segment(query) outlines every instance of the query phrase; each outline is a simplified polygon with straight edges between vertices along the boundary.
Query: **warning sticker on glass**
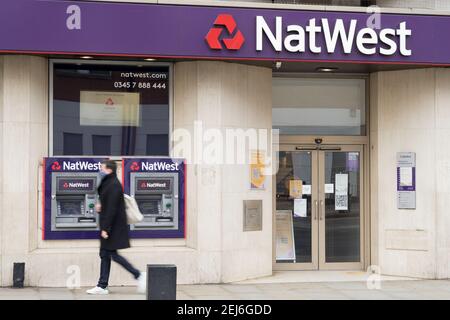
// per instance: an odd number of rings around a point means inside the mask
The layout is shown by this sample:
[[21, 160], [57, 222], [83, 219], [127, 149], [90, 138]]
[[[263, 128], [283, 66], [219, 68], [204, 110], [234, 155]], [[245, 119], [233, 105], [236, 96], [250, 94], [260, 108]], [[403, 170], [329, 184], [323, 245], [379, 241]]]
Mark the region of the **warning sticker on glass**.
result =
[[333, 194], [334, 192], [334, 184], [325, 184], [325, 193], [328, 194]]
[[311, 195], [311, 185], [303, 185], [302, 188], [303, 190], [302, 191], [304, 195]]

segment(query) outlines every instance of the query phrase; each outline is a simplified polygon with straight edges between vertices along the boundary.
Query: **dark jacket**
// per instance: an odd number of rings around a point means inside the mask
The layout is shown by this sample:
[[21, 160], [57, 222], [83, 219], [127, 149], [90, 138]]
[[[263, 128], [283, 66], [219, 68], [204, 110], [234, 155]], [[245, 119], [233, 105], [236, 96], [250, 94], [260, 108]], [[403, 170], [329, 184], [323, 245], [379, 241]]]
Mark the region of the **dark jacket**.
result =
[[104, 230], [108, 233], [109, 237], [108, 239], [101, 238], [101, 248], [109, 250], [125, 249], [130, 247], [129, 238], [129, 228], [128, 228], [123, 191], [121, 184], [117, 178], [116, 174], [112, 173], [104, 177], [98, 189], [101, 206], [101, 211], [99, 214], [100, 230]]

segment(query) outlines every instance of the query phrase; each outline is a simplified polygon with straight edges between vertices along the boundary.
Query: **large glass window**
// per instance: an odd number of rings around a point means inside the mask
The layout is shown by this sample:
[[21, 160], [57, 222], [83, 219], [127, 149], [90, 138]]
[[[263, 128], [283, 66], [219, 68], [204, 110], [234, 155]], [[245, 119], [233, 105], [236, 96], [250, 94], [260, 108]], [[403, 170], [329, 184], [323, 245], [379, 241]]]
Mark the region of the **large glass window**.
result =
[[280, 134], [293, 135], [366, 135], [366, 79], [328, 78], [296, 78], [274, 77], [273, 82], [273, 127], [280, 130]]
[[169, 151], [170, 109], [170, 66], [161, 64], [151, 65], [112, 64], [96, 63], [53, 61], [52, 66], [52, 101], [51, 105], [52, 121], [52, 133], [51, 142], [53, 155], [80, 155], [112, 156], [135, 155], [168, 155]]

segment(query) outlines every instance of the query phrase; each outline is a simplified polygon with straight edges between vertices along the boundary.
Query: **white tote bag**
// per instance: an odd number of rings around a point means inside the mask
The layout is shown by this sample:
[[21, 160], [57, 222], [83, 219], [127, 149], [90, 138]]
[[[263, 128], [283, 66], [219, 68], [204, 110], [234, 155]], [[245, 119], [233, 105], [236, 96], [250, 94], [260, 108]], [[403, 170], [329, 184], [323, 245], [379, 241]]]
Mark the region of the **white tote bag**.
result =
[[124, 193], [125, 207], [127, 218], [127, 223], [130, 224], [134, 224], [143, 220], [144, 217], [140, 211], [136, 201], [134, 198]]

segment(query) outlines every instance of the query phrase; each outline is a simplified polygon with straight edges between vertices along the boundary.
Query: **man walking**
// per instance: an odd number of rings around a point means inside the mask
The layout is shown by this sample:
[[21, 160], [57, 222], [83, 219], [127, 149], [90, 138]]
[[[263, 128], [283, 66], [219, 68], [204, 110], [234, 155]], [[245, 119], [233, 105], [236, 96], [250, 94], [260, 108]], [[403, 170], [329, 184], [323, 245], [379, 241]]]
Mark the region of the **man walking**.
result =
[[101, 167], [99, 174], [101, 181], [98, 190], [100, 201], [97, 205], [96, 209], [99, 214], [99, 218], [101, 234], [100, 243], [100, 256], [101, 260], [100, 277], [97, 286], [86, 291], [89, 294], [109, 294], [108, 286], [111, 264], [111, 260], [115, 261], [131, 273], [138, 282], [138, 292], [142, 293], [145, 292], [145, 284], [146, 278], [145, 273], [136, 269], [123, 257], [118, 254], [117, 250], [130, 247], [126, 212], [122, 186], [116, 175], [117, 167], [116, 162], [111, 160], [106, 160], [101, 163]]

